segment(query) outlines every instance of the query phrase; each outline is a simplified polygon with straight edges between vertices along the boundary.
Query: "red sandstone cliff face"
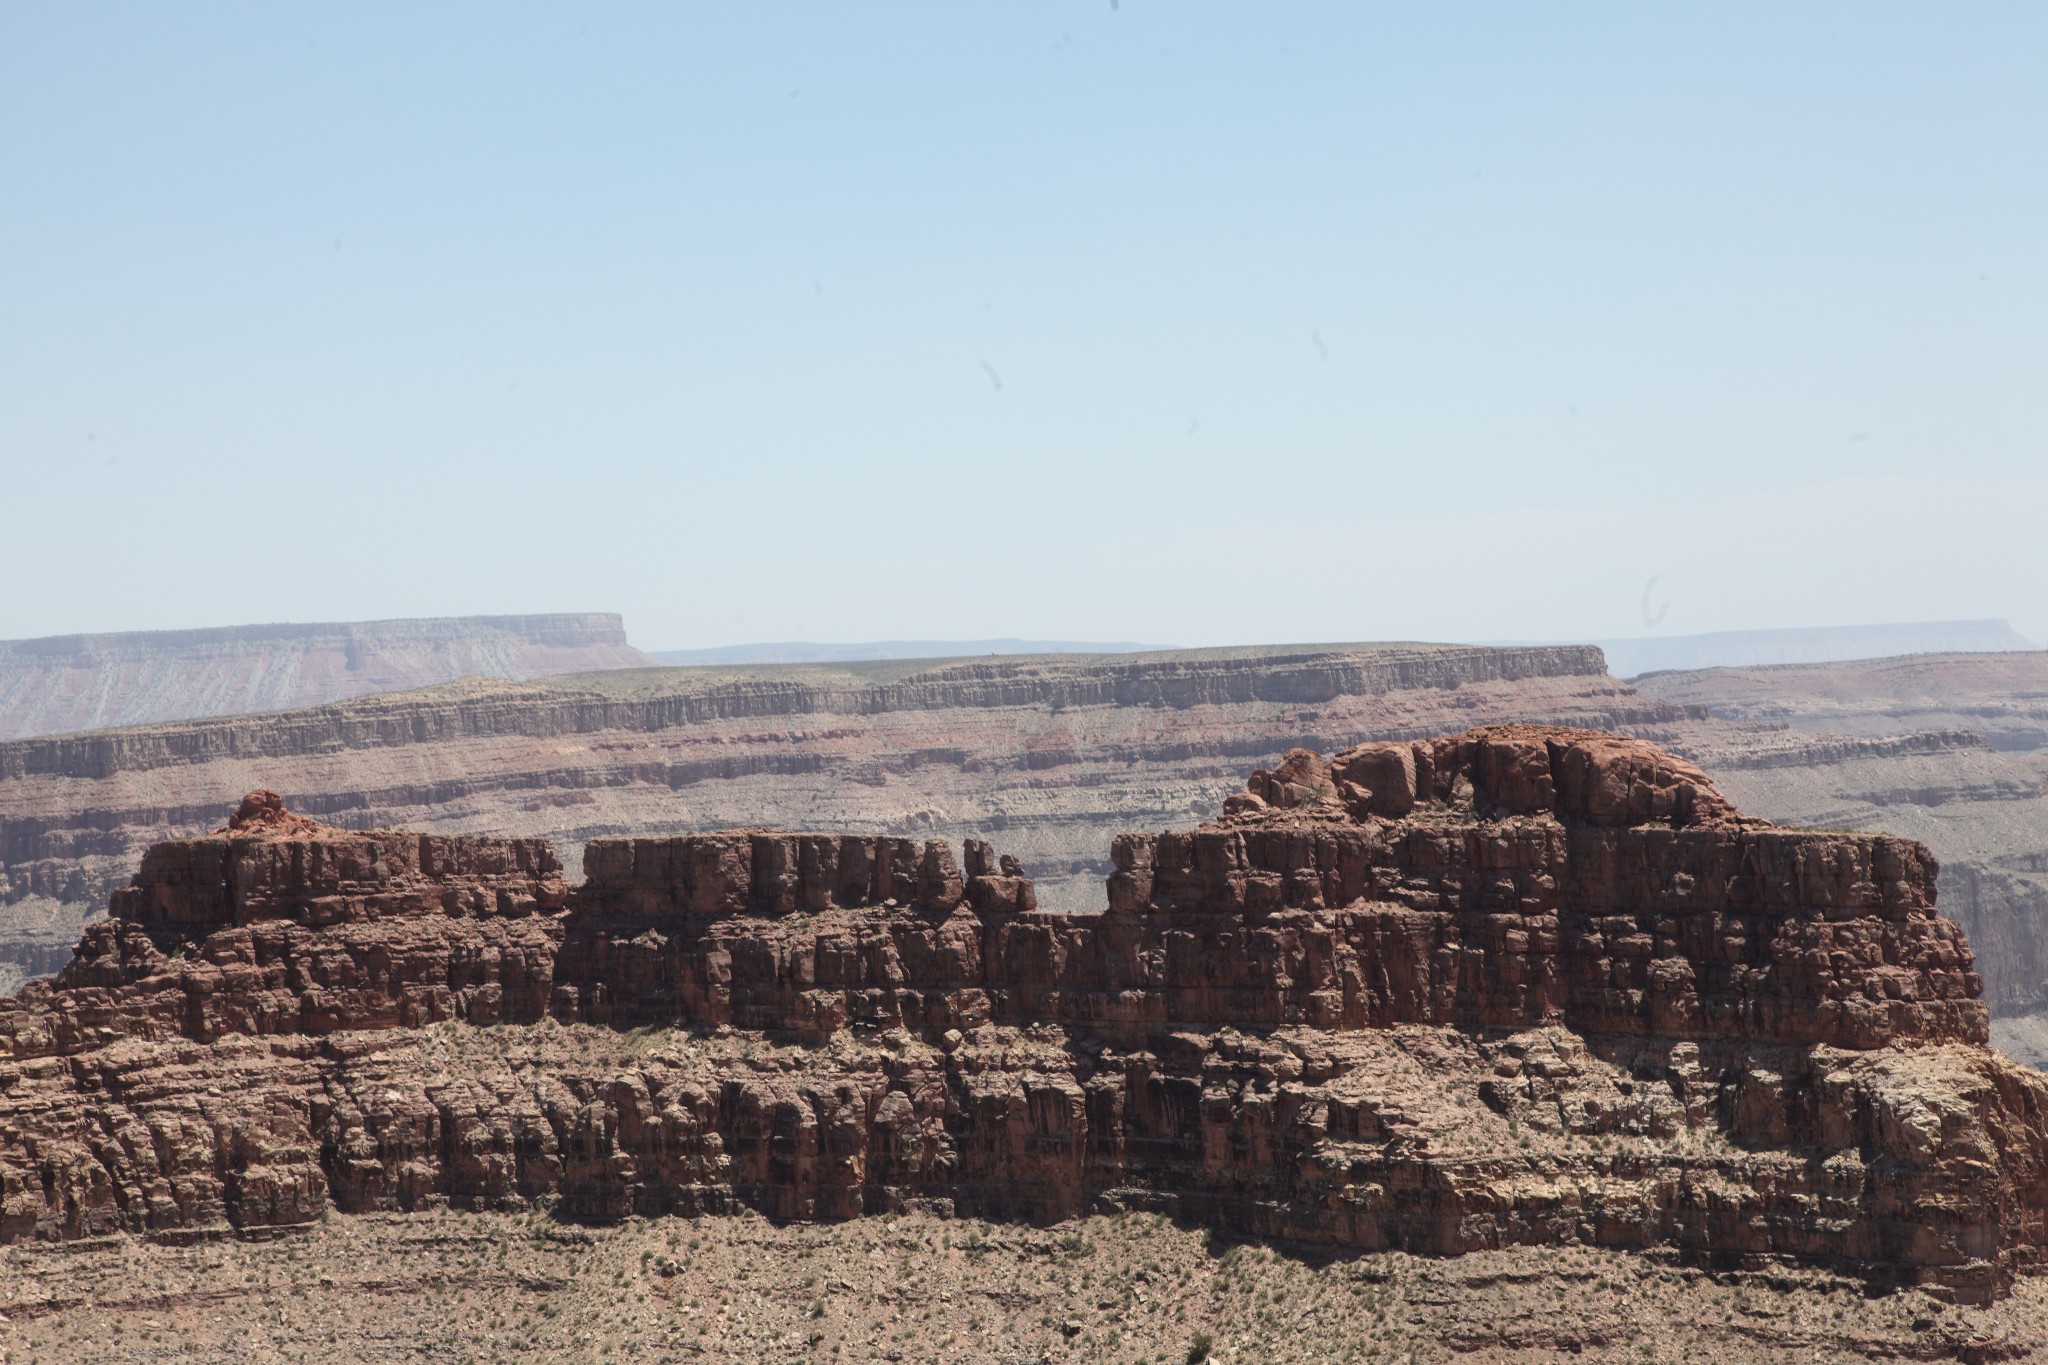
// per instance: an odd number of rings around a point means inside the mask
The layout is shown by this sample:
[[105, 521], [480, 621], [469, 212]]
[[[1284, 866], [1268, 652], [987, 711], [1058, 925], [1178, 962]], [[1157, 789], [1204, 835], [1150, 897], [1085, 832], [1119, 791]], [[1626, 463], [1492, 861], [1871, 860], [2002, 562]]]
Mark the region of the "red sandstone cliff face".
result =
[[1106, 1202], [1147, 1204], [1258, 1236], [1437, 1253], [1559, 1240], [1676, 1251], [1733, 1264], [1794, 1256], [1983, 1298], [2032, 1265], [2048, 1235], [2048, 1082], [1987, 1052], [1981, 985], [1960, 929], [1935, 915], [1933, 859], [1900, 839], [1784, 831], [1738, 815], [1698, 770], [1637, 741], [1520, 726], [1318, 756], [1299, 750], [1198, 831], [1118, 839], [1106, 911], [1072, 917], [1037, 912], [1030, 882], [985, 844], [765, 831], [591, 843], [575, 890], [540, 842], [303, 829], [261, 802], [239, 830], [157, 847], [61, 976], [0, 1009], [0, 1237], [255, 1227], [356, 1210], [550, 1202], [585, 1217], [753, 1206], [779, 1217], [828, 1219], [929, 1204], [992, 1217], [1062, 1218]]
[[1773, 819], [1843, 828], [1882, 829], [1927, 843], [1943, 863], [1942, 911], [1964, 925], [1986, 971], [1988, 1003], [2008, 1021], [1999, 1045], [2036, 1066], [2048, 1060], [2048, 1030], [2038, 1018], [2016, 1039], [2021, 1014], [2048, 1010], [2048, 652], [1918, 656], [1839, 663], [1657, 674], [1637, 681], [1643, 694], [1710, 711], [1715, 719], [1681, 741], [1747, 809]]

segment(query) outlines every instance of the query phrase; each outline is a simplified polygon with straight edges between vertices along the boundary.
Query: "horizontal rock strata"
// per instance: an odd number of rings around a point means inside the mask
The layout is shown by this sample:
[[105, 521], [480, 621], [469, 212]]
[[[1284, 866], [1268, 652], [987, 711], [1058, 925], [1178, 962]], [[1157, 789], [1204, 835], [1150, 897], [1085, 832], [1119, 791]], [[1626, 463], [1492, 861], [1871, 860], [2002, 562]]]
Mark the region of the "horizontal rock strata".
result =
[[753, 1206], [779, 1218], [842, 1218], [910, 1206], [1049, 1221], [1108, 1204], [1153, 1206], [1240, 1233], [1341, 1247], [1436, 1252], [1565, 1241], [1668, 1252], [1734, 1268], [1792, 1257], [1984, 1299], [2033, 1265], [2048, 1234], [2048, 1080], [1988, 1053], [1981, 983], [1961, 930], [1935, 913], [1935, 862], [1908, 840], [1782, 830], [1736, 813], [1696, 768], [1642, 743], [1580, 731], [1518, 727], [1285, 758], [1194, 832], [1120, 837], [1105, 911], [1043, 913], [1021, 868], [985, 843], [757, 830], [589, 843], [576, 888], [541, 841], [333, 831], [255, 793], [219, 835], [158, 846], [62, 975], [0, 1008], [0, 1237], [72, 1237], [119, 1229], [169, 1236], [301, 1222], [328, 1211], [552, 1203], [588, 1218]]
[[1123, 829], [1185, 825], [1213, 816], [1247, 770], [1302, 745], [1335, 750], [1369, 737], [1418, 737], [1500, 720], [1546, 720], [1605, 729], [1682, 717], [1685, 710], [1645, 701], [1606, 675], [1596, 649], [1357, 645], [1158, 652], [1131, 656], [906, 661], [819, 666], [629, 670], [512, 684], [475, 681], [297, 711], [0, 743], [0, 985], [8, 959], [43, 971], [65, 954], [152, 843], [207, 832], [251, 785], [279, 790], [296, 809], [338, 826], [547, 837], [574, 866], [586, 841], [755, 824], [769, 811], [796, 828], [928, 838], [996, 837], [1032, 865], [1043, 905], [1077, 910], [1095, 907], [1112, 836]]
[[[1942, 912], [1963, 924], [1979, 956], [1994, 1016], [2014, 1017], [2048, 1009], [2048, 653], [1922, 655], [1829, 664], [1660, 674], [1637, 681], [1644, 694], [1710, 712], [1711, 719], [1664, 738], [1701, 763], [1746, 810], [1775, 820], [1836, 828], [1884, 830], [1926, 843], [1942, 860]], [[2016, 1048], [2015, 1055], [2036, 1065], [2048, 1062], [2048, 1048]]]

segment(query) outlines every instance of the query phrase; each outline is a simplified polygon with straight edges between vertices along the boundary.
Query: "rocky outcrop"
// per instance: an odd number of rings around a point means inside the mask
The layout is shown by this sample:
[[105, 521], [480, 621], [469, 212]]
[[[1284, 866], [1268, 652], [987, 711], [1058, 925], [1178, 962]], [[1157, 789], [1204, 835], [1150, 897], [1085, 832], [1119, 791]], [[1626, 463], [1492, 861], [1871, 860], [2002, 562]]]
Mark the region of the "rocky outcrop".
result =
[[[1658, 674], [1637, 681], [1644, 693], [1710, 713], [1664, 738], [1700, 761], [1746, 809], [1776, 820], [1893, 832], [1926, 843], [1941, 859], [1943, 911], [1965, 926], [1983, 964], [1993, 1016], [2013, 1017], [2048, 1009], [2048, 652], [1924, 655], [1839, 663]], [[2017, 1053], [2038, 1064], [2048, 1052], [2026, 1047]]]
[[333, 830], [286, 813], [266, 791], [251, 794], [230, 826], [214, 836], [162, 844], [148, 851], [132, 884], [114, 893], [111, 917], [90, 926], [53, 990], [31, 986], [12, 1041], [15, 1054], [70, 1053], [114, 1038], [214, 1040], [228, 1034], [325, 1034], [347, 1029], [411, 1027], [452, 1018], [483, 1025], [504, 1018], [531, 1021], [546, 1016], [568, 892], [556, 854], [544, 841]]
[[779, 1218], [840, 1218], [909, 1207], [1051, 1221], [1106, 1204], [1152, 1206], [1238, 1233], [1341, 1247], [1432, 1252], [1567, 1242], [1665, 1251], [1731, 1268], [1791, 1258], [1984, 1299], [2034, 1264], [2048, 1234], [2048, 1081], [1987, 1052], [1981, 986], [1962, 932], [1934, 912], [1934, 860], [1908, 840], [1782, 830], [1736, 813], [1698, 769], [1644, 744], [1580, 731], [1515, 727], [1285, 758], [1200, 829], [1119, 839], [1106, 910], [1075, 916], [1043, 913], [1021, 868], [985, 843], [758, 831], [590, 843], [577, 888], [538, 841], [307, 829], [260, 796], [221, 834], [158, 846], [62, 975], [0, 1008], [0, 1237], [74, 1237], [117, 1228], [168, 1235], [303, 1222], [327, 1211], [533, 1204], [593, 1218], [752, 1206]]
[[519, 679], [564, 672], [647, 666], [653, 659], [628, 646], [619, 616], [607, 614], [544, 615], [242, 626], [195, 630], [64, 636], [0, 642], [0, 739], [314, 705], [369, 693], [413, 688], [472, 675]]

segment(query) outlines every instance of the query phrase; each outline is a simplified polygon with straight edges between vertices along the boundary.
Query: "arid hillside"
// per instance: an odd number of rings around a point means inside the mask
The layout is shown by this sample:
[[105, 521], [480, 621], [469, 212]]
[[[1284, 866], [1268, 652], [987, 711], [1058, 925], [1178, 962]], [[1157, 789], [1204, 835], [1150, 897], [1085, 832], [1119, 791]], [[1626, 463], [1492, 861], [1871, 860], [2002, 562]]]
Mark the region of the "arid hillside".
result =
[[413, 688], [474, 675], [521, 679], [552, 673], [644, 666], [650, 658], [628, 645], [620, 617], [608, 614], [556, 614], [331, 623], [250, 625], [194, 630], [63, 636], [0, 642], [0, 739], [315, 705], [364, 694]]

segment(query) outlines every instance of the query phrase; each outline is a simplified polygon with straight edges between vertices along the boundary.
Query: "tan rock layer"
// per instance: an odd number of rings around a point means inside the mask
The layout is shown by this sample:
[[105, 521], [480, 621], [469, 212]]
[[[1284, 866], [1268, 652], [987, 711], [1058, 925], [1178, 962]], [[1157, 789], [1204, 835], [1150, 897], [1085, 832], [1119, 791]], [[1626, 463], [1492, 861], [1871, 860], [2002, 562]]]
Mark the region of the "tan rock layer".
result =
[[[1214, 826], [1118, 840], [1108, 911], [1083, 917], [1037, 913], [1021, 870], [973, 842], [958, 863], [943, 842], [763, 831], [591, 844], [575, 891], [539, 841], [294, 831], [270, 816], [220, 836], [159, 846], [63, 975], [0, 1011], [0, 1238], [255, 1226], [350, 1210], [553, 1200], [586, 1217], [754, 1206], [779, 1217], [844, 1217], [929, 1203], [994, 1217], [1065, 1218], [1107, 1198], [1140, 1199], [1255, 1236], [1437, 1253], [1556, 1240], [1664, 1249], [1731, 1263], [1795, 1256], [1983, 1298], [2032, 1265], [2048, 1235], [2048, 1082], [1987, 1052], [1981, 986], [1960, 930], [1934, 914], [1934, 861], [1904, 840], [1781, 831], [1738, 816], [1696, 769], [1640, 743], [1580, 732], [1519, 728], [1286, 759]], [[694, 1025], [658, 1057], [635, 1052], [624, 1028]], [[428, 1067], [400, 1032], [440, 1021], [451, 1055]], [[596, 1025], [593, 1058], [539, 1043]]]

